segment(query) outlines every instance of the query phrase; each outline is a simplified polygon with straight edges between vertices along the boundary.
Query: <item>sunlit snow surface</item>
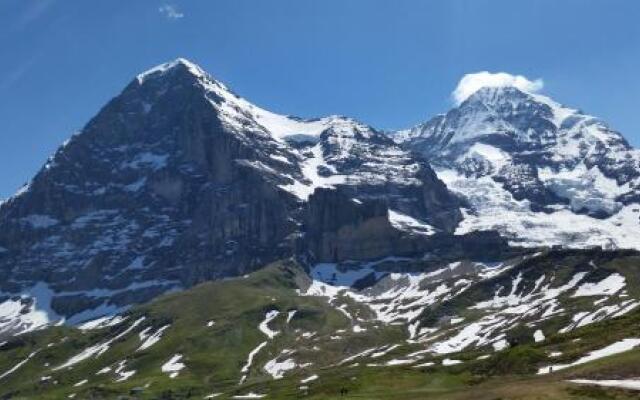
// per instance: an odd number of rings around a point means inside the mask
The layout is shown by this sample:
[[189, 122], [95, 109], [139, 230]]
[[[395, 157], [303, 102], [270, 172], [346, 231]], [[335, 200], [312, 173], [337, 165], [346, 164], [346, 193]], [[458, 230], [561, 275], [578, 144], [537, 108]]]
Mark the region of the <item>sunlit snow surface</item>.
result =
[[346, 177], [342, 175], [333, 175], [326, 177], [319, 175], [318, 168], [322, 166], [329, 168], [324, 158], [321, 145], [317, 144], [311, 148], [310, 155], [302, 164], [302, 175], [306, 178], [308, 183], [303, 183], [294, 179], [294, 183], [287, 185], [282, 185], [281, 188], [290, 192], [303, 200], [307, 200], [316, 188], [330, 188], [345, 182]]
[[628, 338], [591, 352], [587, 355], [580, 358], [572, 363], [551, 365], [540, 368], [537, 374], [546, 374], [589, 362], [602, 358], [631, 350], [640, 345], [640, 339], [636, 338]]
[[259, 324], [259, 330], [262, 332], [270, 339], [274, 338], [280, 332], [272, 330], [268, 325], [279, 315], [279, 311], [273, 310], [267, 313], [264, 320]]
[[77, 326], [81, 330], [85, 331], [90, 330], [102, 329], [108, 327], [116, 326], [128, 318], [117, 315], [114, 316], [107, 316], [88, 321]]
[[146, 328], [139, 333], [139, 337], [142, 342], [141, 346], [136, 350], [139, 351], [146, 350], [158, 342], [159, 342], [162, 337], [164, 331], [170, 327], [170, 325], [165, 325], [153, 332], [151, 327]]
[[266, 394], [261, 394], [253, 392], [249, 392], [249, 393], [241, 395], [236, 395], [232, 396], [232, 398], [237, 399], [258, 399], [263, 398], [267, 396]]
[[625, 286], [625, 277], [617, 273], [615, 273], [610, 275], [601, 281], [596, 283], [585, 283], [580, 286], [573, 295], [574, 297], [597, 296], [603, 296], [612, 295], [622, 290]]
[[185, 368], [185, 364], [181, 362], [183, 356], [180, 354], [175, 354], [172, 358], [162, 365], [161, 371], [170, 375], [168, 376], [173, 379], [178, 376], [181, 370]]
[[315, 374], [300, 380], [300, 383], [304, 384], [307, 383], [314, 381], [318, 379], [318, 375]]
[[294, 369], [297, 367], [296, 362], [291, 358], [287, 358], [280, 361], [277, 357], [268, 361], [263, 368], [265, 371], [275, 379], [279, 379], [283, 378], [285, 373]]
[[430, 225], [416, 219], [412, 217], [394, 210], [389, 209], [389, 220], [394, 227], [400, 230], [404, 231], [408, 231], [428, 236], [434, 234], [436, 230]]
[[640, 378], [638, 379], [629, 379], [607, 380], [601, 380], [579, 379], [575, 379], [568, 381], [573, 383], [587, 385], [591, 385], [624, 389], [635, 390], [640, 390]]
[[0, 333], [6, 332], [16, 334], [23, 333], [42, 328], [50, 324], [54, 324], [63, 323], [65, 319], [57, 314], [51, 307], [51, 303], [54, 293], [45, 282], [38, 282], [36, 285], [15, 297], [11, 297], [0, 304]]
[[576, 248], [594, 246], [628, 248], [640, 248], [640, 226], [638, 205], [622, 206], [617, 213], [606, 219], [597, 219], [581, 214], [576, 214], [568, 208], [561, 208], [549, 213], [532, 211], [527, 200], [518, 201], [506, 190], [489, 176], [473, 179], [469, 179], [452, 170], [441, 169], [436, 171], [439, 177], [452, 191], [465, 197], [470, 202], [470, 209], [462, 209], [464, 217], [455, 234], [462, 234], [478, 230], [497, 230], [509, 238], [512, 244], [529, 247], [559, 245]]

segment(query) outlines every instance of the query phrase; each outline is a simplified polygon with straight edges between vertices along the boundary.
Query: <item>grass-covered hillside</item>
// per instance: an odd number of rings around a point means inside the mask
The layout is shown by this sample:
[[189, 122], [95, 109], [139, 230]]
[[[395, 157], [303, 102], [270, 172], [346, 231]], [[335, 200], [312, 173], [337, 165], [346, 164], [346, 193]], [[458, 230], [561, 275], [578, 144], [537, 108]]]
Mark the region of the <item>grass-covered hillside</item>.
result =
[[[547, 252], [478, 270], [467, 261], [451, 267], [445, 275], [437, 267], [424, 274], [389, 272], [389, 265], [368, 265], [374, 275], [334, 266], [330, 278], [321, 274], [329, 268], [307, 270], [293, 261], [278, 262], [248, 276], [203, 284], [186, 291], [169, 294], [120, 316], [96, 321], [77, 327], [57, 326], [11, 338], [0, 345], [0, 397], [10, 399], [115, 399], [119, 398], [162, 399], [203, 398], [330, 399], [630, 399], [639, 397], [640, 392], [569, 382], [576, 379], [606, 380], [639, 378], [640, 372], [640, 310], [630, 306], [639, 293], [640, 259], [635, 253], [594, 251]], [[578, 323], [591, 314], [591, 322]]]

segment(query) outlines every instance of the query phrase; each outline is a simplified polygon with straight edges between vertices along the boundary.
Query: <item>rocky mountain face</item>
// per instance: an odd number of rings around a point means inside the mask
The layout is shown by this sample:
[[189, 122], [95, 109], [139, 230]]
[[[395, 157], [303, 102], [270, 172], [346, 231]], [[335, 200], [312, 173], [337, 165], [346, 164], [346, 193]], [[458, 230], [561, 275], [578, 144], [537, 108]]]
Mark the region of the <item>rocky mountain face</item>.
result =
[[29, 184], [0, 207], [0, 291], [5, 311], [0, 318], [0, 331], [10, 334], [57, 322], [75, 323], [102, 314], [117, 312], [165, 292], [186, 287], [205, 280], [245, 274], [275, 260], [303, 253], [319, 261], [372, 258], [397, 252], [413, 251], [435, 234], [450, 234], [462, 218], [456, 201], [425, 161], [411, 154], [374, 129], [347, 118], [337, 116], [308, 121], [279, 115], [262, 109], [241, 98], [193, 64], [181, 59], [142, 73], [53, 155]]
[[117, 314], [166, 292], [185, 289], [203, 281], [243, 275], [277, 260], [295, 257], [311, 269], [327, 263], [361, 268], [389, 257], [415, 260], [406, 269], [420, 273], [425, 262], [450, 263], [471, 259], [481, 262], [501, 262], [523, 251], [517, 248], [558, 245], [578, 247], [599, 246], [640, 248], [637, 195], [639, 184], [638, 152], [599, 120], [562, 106], [545, 97], [508, 87], [480, 89], [455, 109], [420, 126], [390, 136], [350, 118], [336, 116], [307, 120], [276, 114], [244, 100], [191, 62], [179, 59], [140, 74], [87, 124], [52, 156], [32, 181], [0, 208], [0, 336], [9, 336], [52, 324], [76, 324], [99, 316]]
[[338, 395], [332, 390], [346, 382], [368, 399], [362, 380], [401, 381], [410, 386], [407, 397], [423, 390], [426, 374], [444, 382], [472, 376], [457, 386], [477, 395], [477, 383], [488, 380], [487, 388], [503, 384], [501, 374], [546, 374], [639, 347], [640, 286], [637, 251], [599, 247], [640, 248], [640, 153], [599, 120], [563, 106], [546, 97], [509, 87], [479, 89], [454, 109], [412, 129], [388, 135], [350, 118], [336, 116], [307, 120], [275, 114], [242, 99], [191, 62], [180, 59], [143, 72], [51, 157], [30, 183], [0, 207], [0, 396], [110, 398], [133, 393], [155, 398], [255, 398], [313, 393], [318, 399]]
[[470, 96], [457, 107], [418, 126], [394, 134], [395, 140], [403, 146], [426, 156], [449, 188], [466, 200], [465, 218], [456, 231], [460, 233], [478, 229], [496, 229], [516, 243], [523, 245], [553, 244], [582, 247], [592, 245], [638, 249], [640, 174], [640, 152], [632, 148], [621, 135], [596, 118], [564, 106], [542, 95], [524, 92], [514, 87], [483, 87]]

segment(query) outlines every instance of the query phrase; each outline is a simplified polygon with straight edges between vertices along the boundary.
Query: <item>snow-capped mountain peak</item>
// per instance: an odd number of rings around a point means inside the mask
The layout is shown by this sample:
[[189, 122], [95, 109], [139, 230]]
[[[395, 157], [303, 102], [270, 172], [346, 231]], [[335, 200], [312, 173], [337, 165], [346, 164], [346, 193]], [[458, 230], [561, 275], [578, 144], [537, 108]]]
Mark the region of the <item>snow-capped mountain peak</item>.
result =
[[[198, 281], [242, 274], [273, 260], [290, 257], [313, 247], [316, 259], [367, 258], [413, 249], [433, 232], [451, 233], [461, 216], [455, 199], [427, 164], [375, 129], [349, 118], [336, 115], [308, 121], [271, 112], [239, 96], [196, 65], [182, 58], [153, 68], [137, 76], [78, 133], [58, 149], [29, 184], [0, 207], [0, 278], [1, 307], [10, 307], [15, 318], [0, 323], [0, 335], [19, 332], [63, 320], [73, 324], [89, 318], [118, 311], [164, 292], [190, 286]], [[371, 229], [379, 245], [369, 246]], [[18, 296], [22, 299], [4, 304], [5, 299]], [[44, 312], [48, 318], [35, 318]]]
[[175, 71], [181, 69], [185, 70], [196, 77], [203, 77], [208, 74], [198, 65], [184, 58], [178, 58], [172, 61], [160, 64], [137, 75], [136, 79], [141, 84], [143, 84], [145, 80], [155, 77], [159, 77]]
[[[625, 247], [639, 247], [632, 232], [638, 229], [638, 216], [631, 213], [640, 197], [640, 152], [632, 148], [621, 134], [611, 129], [601, 120], [564, 105], [542, 94], [503, 84], [478, 88], [453, 109], [422, 124], [395, 134], [394, 139], [404, 147], [423, 153], [435, 167], [440, 177], [452, 189], [468, 200], [469, 212], [459, 231], [495, 228], [513, 237], [525, 238], [525, 242], [541, 244], [555, 243], [580, 246], [587, 244], [611, 245]], [[593, 233], [581, 235], [587, 226], [594, 226]], [[540, 223], [540, 231], [534, 239], [533, 230]], [[515, 213], [505, 220], [494, 216]], [[517, 225], [527, 219], [527, 229]], [[571, 240], [561, 239], [569, 231]], [[491, 220], [482, 219], [494, 214]]]
[[439, 115], [424, 123], [409, 129], [396, 132], [393, 138], [398, 142], [420, 142], [425, 144], [423, 151], [434, 154], [438, 152], [450, 153], [455, 152], [453, 148], [465, 144], [470, 146], [477, 142], [486, 142], [512, 153], [538, 151], [547, 158], [549, 162], [575, 164], [577, 158], [583, 158], [596, 153], [601, 153], [603, 146], [615, 151], [633, 150], [623, 136], [609, 128], [606, 123], [597, 118], [566, 106], [542, 94], [525, 92], [513, 86], [500, 86], [498, 87], [484, 87], [479, 89], [446, 114]]
[[186, 73], [194, 78], [205, 91], [210, 94], [209, 98], [212, 103], [222, 114], [228, 124], [241, 130], [246, 129], [248, 124], [263, 130], [279, 142], [317, 142], [321, 133], [330, 128], [340, 132], [368, 131], [369, 127], [351, 118], [338, 115], [332, 115], [321, 118], [306, 119], [275, 113], [259, 106], [236, 94], [221, 82], [213, 77], [196, 64], [183, 58], [179, 58], [173, 61], [161, 64], [142, 73], [137, 76], [137, 81], [141, 86], [150, 80], [157, 79], [167, 81], [166, 77], [171, 74]]

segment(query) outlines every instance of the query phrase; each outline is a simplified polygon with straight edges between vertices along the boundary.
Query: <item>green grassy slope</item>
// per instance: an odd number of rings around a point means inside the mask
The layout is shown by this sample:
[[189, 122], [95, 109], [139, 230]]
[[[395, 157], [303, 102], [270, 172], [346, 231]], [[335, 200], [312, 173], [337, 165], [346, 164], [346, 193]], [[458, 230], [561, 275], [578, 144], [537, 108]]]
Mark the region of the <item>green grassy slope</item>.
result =
[[[548, 375], [538, 376], [536, 372], [540, 366], [572, 361], [589, 352], [625, 338], [640, 337], [640, 310], [622, 317], [577, 329], [566, 334], [549, 335], [542, 343], [525, 342], [500, 352], [472, 350], [445, 356], [426, 355], [420, 362], [434, 362], [432, 366], [401, 365], [387, 366], [388, 361], [405, 359], [408, 354], [425, 348], [422, 344], [406, 342], [406, 327], [392, 324], [369, 323], [354, 331], [352, 321], [321, 297], [299, 296], [298, 289], [308, 284], [308, 278], [300, 266], [290, 261], [282, 261], [245, 277], [203, 284], [186, 291], [167, 295], [131, 311], [123, 323], [101, 329], [82, 331], [67, 327], [54, 327], [15, 338], [0, 347], [0, 384], [0, 398], [23, 399], [109, 399], [122, 398], [163, 399], [202, 398], [214, 394], [221, 399], [253, 393], [266, 394], [268, 399], [515, 399], [637, 399], [640, 393], [575, 385], [566, 381], [575, 378], [609, 379], [640, 376], [640, 350], [635, 350]], [[102, 353], [66, 368], [56, 369], [84, 350], [121, 336]], [[264, 368], [267, 361], [293, 359], [298, 367], [285, 373], [283, 379], [274, 379]], [[625, 256], [603, 261], [604, 268], [628, 273], [638, 262], [637, 258]], [[142, 341], [138, 334], [146, 329], [152, 333], [168, 325], [157, 344], [139, 351]], [[160, 368], [177, 353], [185, 367], [173, 379]], [[271, 339], [257, 327], [273, 309], [281, 312], [267, 327], [279, 333]], [[256, 355], [243, 383], [239, 385], [249, 353], [263, 342], [267, 342]], [[368, 356], [344, 362], [350, 356], [374, 347]], [[125, 380], [117, 381], [122, 375], [115, 372], [123, 361], [121, 371], [136, 371]], [[443, 358], [462, 360], [461, 365], [442, 366]], [[629, 292], [637, 290], [637, 281], [629, 278]], [[588, 262], [578, 256], [576, 265]], [[551, 352], [561, 352], [559, 357], [551, 357]], [[316, 380], [302, 381], [316, 375]], [[385, 353], [376, 358], [375, 353]]]

